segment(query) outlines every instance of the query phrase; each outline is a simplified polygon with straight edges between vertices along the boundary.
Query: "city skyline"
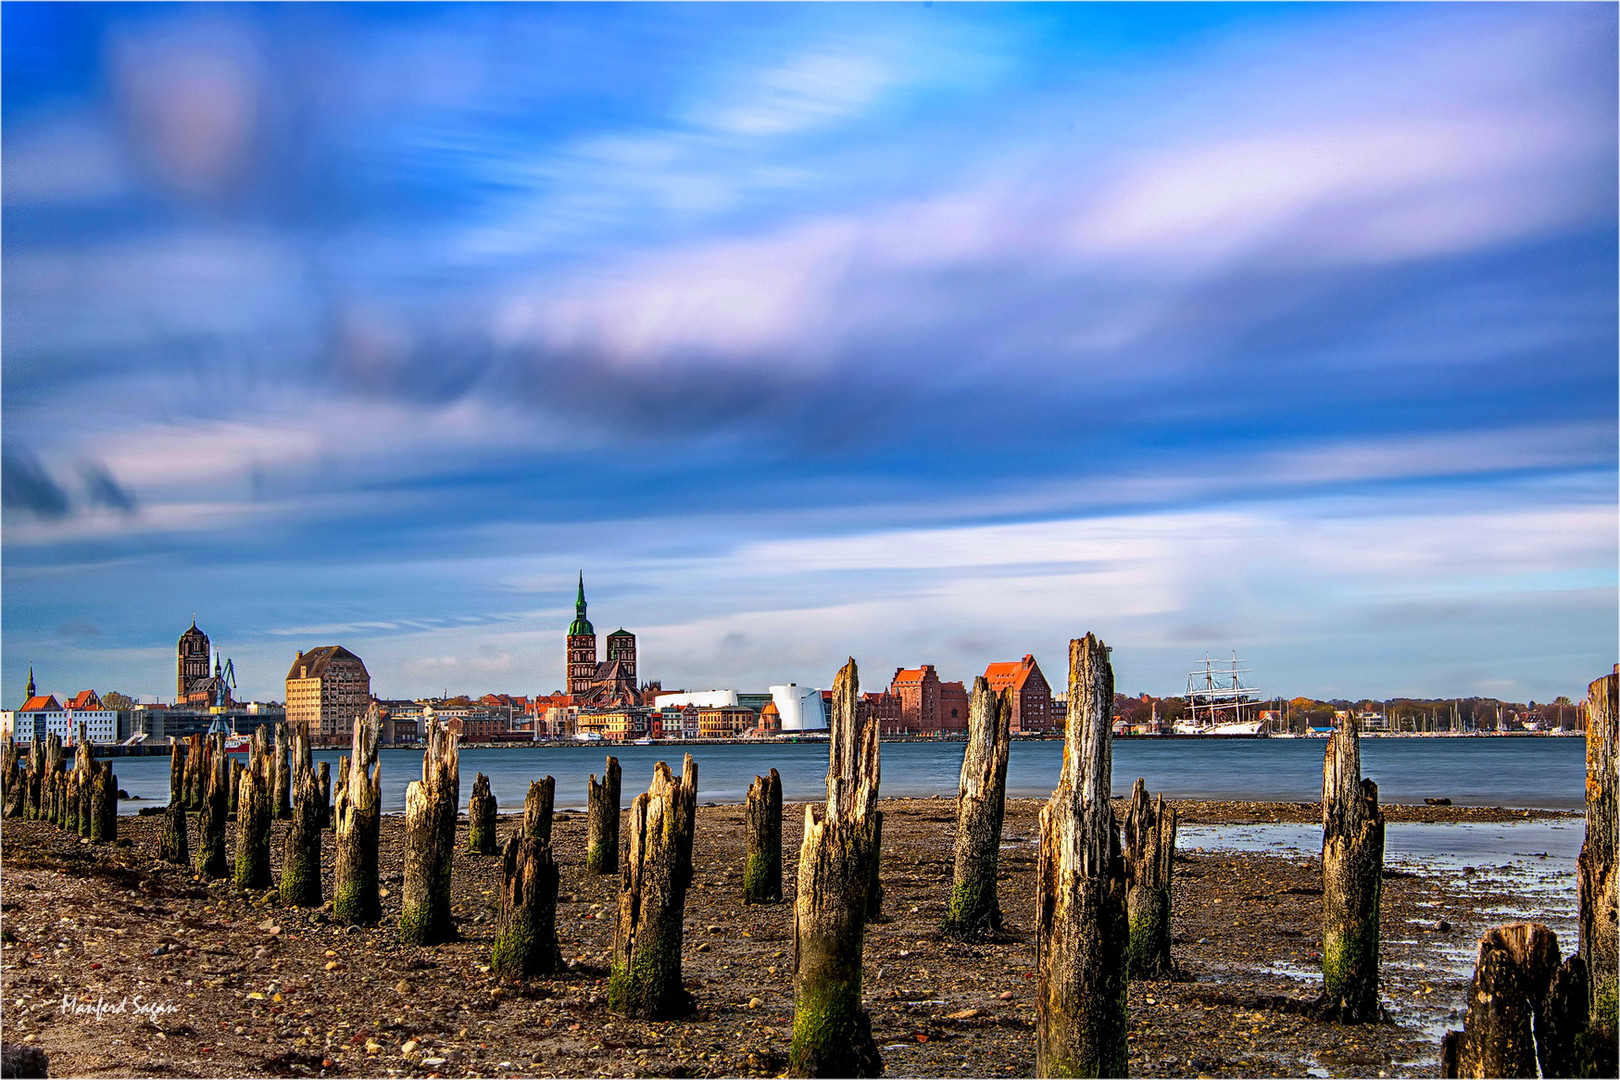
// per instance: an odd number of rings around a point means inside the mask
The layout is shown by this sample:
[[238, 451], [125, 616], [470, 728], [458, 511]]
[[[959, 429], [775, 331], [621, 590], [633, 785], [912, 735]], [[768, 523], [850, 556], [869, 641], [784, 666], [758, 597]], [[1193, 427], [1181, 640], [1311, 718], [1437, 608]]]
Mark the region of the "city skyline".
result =
[[1058, 684], [1069, 639], [1093, 630], [1111, 646], [1120, 689], [1174, 695], [1202, 654], [1246, 657], [1262, 689], [1316, 696], [1578, 698], [1618, 653], [1615, 9], [1597, 5], [1210, 5], [1124, 6], [7, 6], [0, 10], [4, 135], [4, 550], [0, 694], [16, 700], [27, 675], [148, 695], [173, 684], [173, 640], [192, 614], [235, 664], [242, 697], [272, 699], [296, 650], [341, 643], [366, 659], [380, 693], [407, 698], [459, 685], [547, 692], [567, 685], [560, 643], [582, 567], [600, 624], [636, 632], [643, 674], [670, 687], [824, 685], [847, 655], [875, 680], [923, 662], [955, 677], [1031, 652]]

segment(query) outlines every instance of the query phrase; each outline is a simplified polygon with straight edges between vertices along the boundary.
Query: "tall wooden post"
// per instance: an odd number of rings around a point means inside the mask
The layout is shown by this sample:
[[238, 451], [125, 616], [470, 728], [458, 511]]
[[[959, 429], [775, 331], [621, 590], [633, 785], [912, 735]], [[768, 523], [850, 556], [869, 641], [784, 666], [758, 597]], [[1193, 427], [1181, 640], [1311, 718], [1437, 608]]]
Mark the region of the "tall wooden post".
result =
[[272, 817], [283, 821], [291, 817], [291, 799], [292, 779], [288, 759], [288, 744], [290, 740], [287, 721], [275, 724], [270, 790]]
[[628, 860], [620, 893], [607, 997], [609, 1009], [637, 1019], [663, 1019], [689, 1012], [692, 999], [680, 982], [685, 897], [692, 875], [692, 852], [698, 773], [692, 755], [686, 754], [681, 778], [676, 780], [665, 762], [657, 762], [648, 791], [637, 796], [632, 804]]
[[1358, 723], [1353, 711], [1347, 711], [1344, 719], [1329, 738], [1323, 762], [1323, 965], [1326, 1014], [1345, 1022], [1369, 1022], [1379, 1019], [1379, 930], [1384, 830], [1384, 819], [1378, 804], [1377, 783], [1361, 778]]
[[187, 806], [185, 781], [187, 776], [186, 761], [187, 748], [185, 743], [180, 741], [173, 736], [169, 736], [170, 756], [170, 805]]
[[[1490, 929], [1481, 937], [1475, 972], [1470, 988], [1463, 1031], [1447, 1031], [1441, 1046], [1441, 1077], [1536, 1077], [1538, 1061], [1542, 1077], [1602, 1075], [1591, 1068], [1605, 1063], [1584, 1061], [1587, 986], [1585, 961], [1577, 955], [1562, 963], [1556, 935], [1544, 924], [1514, 923]], [[1612, 1052], [1606, 1064], [1611, 1072], [1614, 1066]]]
[[365, 716], [355, 718], [351, 754], [340, 760], [335, 813], [336, 835], [334, 919], [345, 924], [369, 925], [377, 922], [381, 914], [379, 889], [380, 779], [379, 745], [381, 724], [377, 707], [372, 705]]
[[451, 911], [452, 864], [459, 799], [459, 739], [448, 727], [433, 719], [428, 724], [422, 779], [408, 785], [406, 797], [406, 852], [399, 937], [407, 944], [430, 945], [453, 940], [457, 935]]
[[332, 780], [329, 762], [323, 761], [318, 764], [317, 786], [318, 790], [320, 827], [324, 829], [331, 829], [334, 824], [331, 799], [332, 795]]
[[222, 735], [213, 735], [194, 752], [199, 765], [198, 774], [203, 781], [197, 850], [194, 854], [195, 868], [203, 877], [212, 879], [225, 878], [230, 874], [230, 864], [226, 854], [226, 831], [228, 812], [228, 764]]
[[28, 789], [28, 805], [24, 816], [29, 819], [37, 819], [43, 816], [44, 778], [46, 771], [46, 750], [44, 741], [36, 738], [30, 744], [28, 773], [27, 777]]
[[1175, 976], [1175, 966], [1171, 956], [1171, 884], [1177, 822], [1176, 810], [1166, 807], [1161, 793], [1156, 803], [1150, 802], [1143, 778], [1139, 777], [1133, 787], [1124, 829], [1127, 879], [1127, 902], [1130, 936], [1129, 973], [1132, 978], [1167, 979]]
[[1591, 682], [1585, 704], [1587, 755], [1585, 839], [1577, 860], [1580, 932], [1580, 955], [1584, 958], [1588, 972], [1592, 1027], [1612, 1044], [1620, 1030], [1620, 997], [1617, 978], [1617, 926], [1620, 922], [1620, 876], [1616, 864], [1617, 796], [1620, 778], [1620, 665], [1615, 672]]
[[110, 842], [117, 839], [117, 828], [118, 790], [110, 759], [96, 763], [91, 783], [92, 800], [91, 839], [98, 842]]
[[186, 741], [187, 751], [185, 759], [185, 799], [188, 809], [199, 811], [203, 808], [208, 777], [206, 750], [208, 745], [203, 734], [197, 733], [187, 737]]
[[984, 676], [975, 678], [970, 701], [966, 744], [959, 781], [952, 893], [941, 933], [955, 940], [980, 940], [1003, 929], [997, 889], [1000, 846], [1005, 804], [1005, 783], [1010, 744], [1011, 692], [994, 693]]
[[807, 806], [799, 861], [794, 923], [794, 1021], [787, 1075], [798, 1077], [871, 1077], [882, 1075], [882, 1060], [871, 1033], [870, 1018], [862, 1003], [862, 961], [866, 915], [877, 852], [877, 807], [880, 779], [879, 725], [872, 717], [862, 726], [857, 719], [858, 669], [851, 658], [834, 679], [826, 804]]
[[159, 838], [159, 860], [184, 866], [190, 864], [190, 859], [187, 829], [187, 814], [181, 802], [171, 800], [164, 814], [164, 819]]
[[747, 791], [745, 813], [747, 842], [743, 884], [743, 899], [745, 903], [757, 904], [778, 903], [782, 900], [782, 791], [779, 773], [774, 767], [766, 777], [757, 776]]
[[313, 766], [308, 720], [291, 721], [293, 802], [291, 824], [285, 837], [282, 873], [279, 888], [282, 903], [293, 906], [318, 907], [323, 903], [321, 873], [322, 807], [318, 776]]
[[549, 846], [552, 834], [555, 780], [548, 774], [541, 780], [531, 782], [526, 797], [522, 830], [523, 835], [542, 841]]
[[239, 784], [234, 882], [239, 887], [249, 889], [265, 889], [272, 884], [270, 844], [273, 780], [273, 766], [270, 754], [270, 733], [266, 724], [255, 728], [249, 752], [249, 759]]
[[496, 853], [496, 820], [497, 808], [496, 801], [490, 790], [489, 778], [480, 772], [476, 775], [469, 801], [468, 811], [469, 827], [467, 850], [476, 854], [491, 855]]
[[242, 778], [246, 770], [244, 763], [237, 759], [237, 755], [231, 755], [229, 767], [229, 810], [232, 815], [238, 813]]
[[501, 912], [490, 959], [491, 972], [500, 977], [518, 979], [567, 970], [556, 936], [555, 921], [559, 876], [548, 839], [540, 839], [523, 830], [509, 837], [502, 854]]
[[0, 803], [3, 803], [3, 817], [10, 818], [20, 816], [23, 800], [18, 799], [18, 793], [25, 790], [20, 763], [20, 751], [13, 736], [7, 735], [0, 753]]
[[603, 874], [617, 873], [620, 837], [621, 769], [616, 757], [608, 755], [601, 783], [593, 773], [588, 782], [586, 867], [588, 871]]
[[1058, 787], [1041, 812], [1037, 888], [1037, 1016], [1036, 1075], [1043, 1077], [1126, 1076], [1128, 1059], [1126, 1046], [1129, 930], [1126, 875], [1121, 852], [1119, 828], [1110, 805], [1113, 676], [1105, 645], [1091, 634], [1070, 644], [1068, 712], [1065, 749]]

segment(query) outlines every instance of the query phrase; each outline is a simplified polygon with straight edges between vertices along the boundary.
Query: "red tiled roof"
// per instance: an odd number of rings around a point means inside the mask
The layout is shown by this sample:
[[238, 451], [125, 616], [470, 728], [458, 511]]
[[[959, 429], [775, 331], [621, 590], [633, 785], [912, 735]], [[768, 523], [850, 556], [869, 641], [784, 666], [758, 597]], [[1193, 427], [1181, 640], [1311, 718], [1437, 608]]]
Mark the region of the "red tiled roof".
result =
[[984, 675], [992, 690], [998, 691], [1009, 688], [1022, 689], [1023, 684], [1035, 667], [1033, 656], [1026, 654], [1022, 661], [993, 663], [987, 666]]
[[79, 692], [65, 704], [67, 708], [78, 710], [98, 710], [102, 708], [102, 704], [93, 689], [88, 689]]
[[19, 711], [62, 711], [62, 706], [53, 695], [36, 696], [27, 699]]

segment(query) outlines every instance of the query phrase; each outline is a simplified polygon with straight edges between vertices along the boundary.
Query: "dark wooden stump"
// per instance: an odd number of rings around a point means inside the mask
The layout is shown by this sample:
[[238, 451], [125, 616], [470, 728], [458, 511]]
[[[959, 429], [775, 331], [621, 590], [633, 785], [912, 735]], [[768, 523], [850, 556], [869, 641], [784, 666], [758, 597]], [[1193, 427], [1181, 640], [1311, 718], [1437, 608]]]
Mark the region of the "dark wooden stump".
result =
[[188, 809], [199, 811], [203, 808], [208, 780], [208, 762], [205, 757], [206, 744], [203, 734], [194, 734], [187, 737], [186, 744], [187, 750], [185, 758], [185, 801]]
[[884, 894], [881, 877], [882, 857], [882, 838], [883, 814], [881, 810], [874, 810], [872, 814], [872, 825], [873, 841], [871, 851], [865, 918], [869, 922], [882, 922], [882, 905]]
[[187, 774], [186, 763], [187, 745], [171, 735], [168, 739], [170, 750], [170, 805], [179, 805], [187, 808], [186, 787]]
[[620, 828], [621, 774], [620, 764], [615, 757], [608, 755], [601, 783], [593, 773], [588, 782], [586, 867], [588, 871], [601, 874], [615, 873], [618, 869]]
[[941, 933], [951, 940], [975, 941], [1001, 931], [1003, 921], [996, 887], [1005, 803], [1005, 783], [1010, 743], [1011, 694], [993, 692], [982, 675], [975, 679], [970, 700], [966, 746], [960, 773], [956, 812], [957, 820], [952, 891]]
[[1113, 676], [1105, 645], [1091, 634], [1071, 642], [1066, 743], [1058, 788], [1041, 812], [1037, 888], [1037, 981], [1036, 1076], [1116, 1077], [1128, 1074], [1126, 1046], [1129, 932], [1126, 877], [1119, 828], [1110, 806]]
[[657, 762], [649, 789], [632, 802], [628, 860], [619, 899], [607, 998], [609, 1010], [636, 1019], [663, 1019], [685, 1014], [691, 1007], [691, 997], [680, 981], [685, 896], [690, 884], [697, 787], [697, 768], [690, 754], [686, 754], [681, 778], [676, 780], [665, 762]]
[[555, 782], [553, 776], [547, 775], [543, 779], [531, 782], [526, 796], [522, 834], [545, 843], [549, 847], [552, 834]]
[[334, 919], [344, 924], [369, 925], [377, 922], [381, 914], [379, 891], [380, 771], [378, 752], [381, 720], [374, 704], [363, 718], [355, 718], [351, 755], [340, 759], [335, 812], [336, 832]]
[[743, 899], [745, 903], [758, 904], [780, 903], [782, 899], [782, 791], [779, 773], [774, 767], [766, 777], [757, 776], [746, 793], [745, 828], [747, 837], [746, 856], [743, 878]]
[[181, 865], [189, 865], [190, 861], [188, 835], [187, 814], [182, 804], [173, 800], [166, 809], [159, 839], [159, 860]]
[[36, 739], [30, 743], [29, 762], [27, 779], [28, 789], [28, 805], [24, 816], [28, 819], [37, 819], [43, 817], [44, 779], [46, 772], [46, 749], [43, 741]]
[[1585, 963], [1578, 955], [1561, 964], [1557, 937], [1546, 925], [1518, 922], [1493, 928], [1482, 936], [1462, 1031], [1450, 1031], [1441, 1042], [1441, 1076], [1446, 1077], [1536, 1077], [1538, 1060], [1543, 1077], [1593, 1075], [1580, 1065], [1587, 1019]]
[[1171, 884], [1177, 824], [1175, 809], [1166, 807], [1161, 794], [1155, 803], [1149, 800], [1144, 779], [1139, 777], [1134, 783], [1124, 829], [1127, 882], [1127, 905], [1130, 931], [1129, 974], [1134, 979], [1173, 979], [1177, 973], [1171, 954]]
[[862, 964], [865, 924], [877, 856], [877, 805], [880, 775], [879, 731], [874, 718], [861, 725], [857, 721], [858, 670], [852, 658], [837, 674], [833, 693], [826, 803], [807, 806], [799, 861], [794, 926], [794, 1022], [787, 1075], [799, 1077], [880, 1077], [884, 1068], [862, 1000]]
[[49, 1066], [50, 1060], [48, 1054], [40, 1047], [28, 1044], [7, 1042], [0, 1044], [0, 1076], [22, 1080], [26, 1078], [46, 1078], [50, 1076]]
[[63, 808], [60, 824], [64, 830], [73, 833], [78, 833], [79, 812], [81, 797], [79, 788], [80, 774], [76, 769], [67, 769], [64, 780]]
[[313, 767], [307, 719], [289, 723], [292, 756], [293, 800], [291, 824], [285, 836], [279, 893], [283, 904], [302, 907], [320, 907], [323, 902], [321, 874], [322, 806], [318, 775]]
[[213, 735], [195, 751], [199, 767], [197, 771], [204, 781], [198, 827], [198, 845], [194, 856], [195, 870], [204, 878], [221, 879], [230, 875], [231, 867], [226, 852], [229, 782], [228, 763], [222, 735]]
[[321, 761], [317, 767], [317, 781], [319, 796], [320, 818], [320, 827], [324, 829], [331, 829], [335, 824], [332, 811], [332, 780], [329, 762]]
[[533, 837], [525, 831], [511, 836], [502, 851], [501, 913], [491, 953], [490, 971], [499, 977], [517, 979], [562, 972], [567, 969], [556, 936], [555, 920], [559, 878], [558, 868], [552, 856], [549, 841]]
[[270, 791], [272, 815], [277, 821], [291, 818], [291, 802], [292, 778], [288, 758], [288, 748], [290, 741], [287, 721], [275, 724], [271, 769], [271, 787]]
[[[1586, 965], [1589, 982], [1591, 1027], [1612, 1045], [1620, 1028], [1620, 984], [1617, 978], [1617, 950], [1620, 946], [1620, 877], [1616, 865], [1617, 789], [1620, 785], [1620, 755], [1617, 751], [1620, 725], [1620, 674], [1610, 674], [1591, 683], [1585, 704], [1587, 761], [1585, 839], [1577, 861], [1580, 932], [1580, 953]], [[1608, 1075], [1614, 1075], [1613, 1053], [1609, 1053]]]
[[249, 759], [239, 785], [234, 880], [238, 887], [257, 890], [268, 888], [272, 883], [270, 843], [272, 812], [273, 770], [269, 732], [265, 724], [255, 729], [249, 752]]
[[229, 809], [231, 814], [235, 815], [239, 809], [241, 782], [246, 769], [245, 763], [237, 759], [239, 755], [232, 754], [230, 758], [229, 771]]
[[467, 849], [471, 854], [492, 855], [497, 853], [496, 834], [497, 803], [491, 792], [488, 778], [481, 772], [476, 775], [469, 800], [468, 813], [469, 827]]
[[1323, 937], [1324, 1015], [1349, 1023], [1370, 1022], [1380, 1018], [1379, 985], [1379, 929], [1384, 831], [1384, 819], [1378, 804], [1376, 783], [1361, 778], [1358, 723], [1352, 710], [1328, 739], [1323, 769]]
[[0, 804], [4, 804], [0, 812], [6, 818], [20, 817], [26, 799], [18, 794], [27, 792], [20, 763], [20, 751], [15, 739], [8, 735], [0, 752]]
[[103, 761], [96, 764], [96, 770], [91, 782], [91, 840], [98, 842], [110, 842], [117, 839], [118, 787], [110, 761]]
[[451, 911], [451, 886], [457, 815], [459, 807], [459, 764], [458, 737], [435, 719], [428, 723], [422, 780], [410, 782], [406, 796], [406, 851], [399, 936], [406, 944], [429, 945], [451, 941], [458, 935]]

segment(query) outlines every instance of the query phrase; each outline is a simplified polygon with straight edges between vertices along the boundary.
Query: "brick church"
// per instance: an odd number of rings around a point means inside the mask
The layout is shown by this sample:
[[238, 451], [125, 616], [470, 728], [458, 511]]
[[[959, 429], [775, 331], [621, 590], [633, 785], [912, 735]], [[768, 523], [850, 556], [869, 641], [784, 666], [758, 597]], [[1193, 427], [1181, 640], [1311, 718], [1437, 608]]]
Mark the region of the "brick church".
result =
[[622, 628], [606, 636], [606, 660], [597, 661], [597, 635], [588, 619], [581, 571], [576, 605], [576, 617], [569, 627], [567, 637], [567, 664], [568, 692], [575, 705], [593, 709], [643, 706], [647, 699], [646, 688], [637, 688], [637, 648], [635, 635]]

